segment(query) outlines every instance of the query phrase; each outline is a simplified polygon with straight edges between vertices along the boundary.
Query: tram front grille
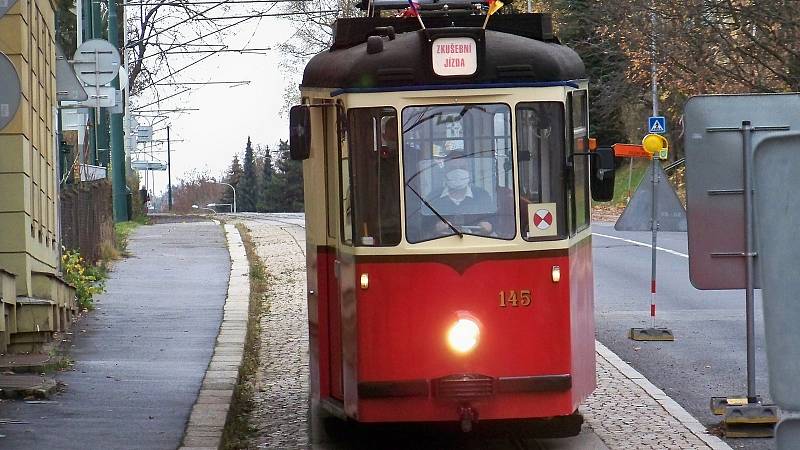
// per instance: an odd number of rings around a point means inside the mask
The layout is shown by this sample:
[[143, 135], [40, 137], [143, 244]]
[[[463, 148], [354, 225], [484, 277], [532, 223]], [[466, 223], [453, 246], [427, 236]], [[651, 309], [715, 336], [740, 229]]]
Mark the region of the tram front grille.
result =
[[456, 375], [452, 375], [433, 380], [434, 392], [435, 397], [463, 400], [490, 396], [494, 395], [495, 389], [495, 381], [492, 377], [476, 374], [460, 374]]

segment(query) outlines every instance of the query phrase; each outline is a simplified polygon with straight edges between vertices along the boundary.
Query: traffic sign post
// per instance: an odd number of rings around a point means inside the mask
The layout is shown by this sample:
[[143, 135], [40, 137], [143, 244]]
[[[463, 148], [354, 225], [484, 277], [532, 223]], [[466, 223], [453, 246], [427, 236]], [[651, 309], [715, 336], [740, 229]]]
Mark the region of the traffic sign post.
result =
[[666, 175], [660, 165], [660, 159], [667, 154], [669, 144], [665, 137], [656, 134], [648, 134], [643, 138], [642, 147], [651, 156], [650, 183], [643, 180], [623, 213], [615, 224], [615, 229], [619, 231], [652, 231], [651, 262], [651, 302], [650, 306], [651, 328], [630, 328], [629, 339], [640, 341], [674, 341], [674, 334], [668, 328], [656, 327], [657, 231], [686, 231], [686, 215], [678, 197], [666, 179]]
[[[755, 387], [755, 322], [754, 290], [760, 286], [765, 273], [756, 271], [756, 258], [760, 251], [756, 246], [755, 232], [753, 154], [759, 144], [774, 135], [800, 127], [800, 97], [796, 94], [751, 94], [745, 95], [705, 96], [693, 97], [687, 103], [684, 113], [687, 178], [687, 200], [689, 207], [689, 246], [690, 280], [697, 289], [745, 289], [746, 316], [747, 396], [712, 397], [711, 408], [717, 414], [724, 414], [725, 434], [730, 437], [769, 437], [774, 435], [774, 426], [778, 418], [777, 406], [762, 404]], [[765, 297], [765, 328], [771, 329], [766, 320], [767, 302]], [[785, 184], [769, 194], [786, 189]], [[765, 246], [765, 240], [759, 240], [758, 245]], [[786, 329], [776, 330], [785, 334]]]

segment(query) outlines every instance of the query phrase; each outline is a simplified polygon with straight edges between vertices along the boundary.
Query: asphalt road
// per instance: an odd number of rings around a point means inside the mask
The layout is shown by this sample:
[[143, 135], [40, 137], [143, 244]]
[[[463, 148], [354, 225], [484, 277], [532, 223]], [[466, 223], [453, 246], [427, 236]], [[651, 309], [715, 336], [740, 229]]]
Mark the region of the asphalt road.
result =
[[[611, 224], [595, 223], [593, 227], [594, 239], [595, 312], [598, 339], [676, 401], [707, 427], [719, 424], [721, 417], [712, 415], [709, 408], [710, 396], [746, 395], [746, 357], [745, 298], [743, 290], [717, 291], [701, 291], [694, 288], [688, 279], [687, 233], [659, 233], [657, 247], [661, 247], [657, 257], [657, 326], [670, 328], [675, 336], [675, 342], [638, 342], [628, 339], [628, 330], [633, 327], [649, 327], [651, 323], [649, 316], [651, 268], [651, 249], [622, 239], [650, 244], [651, 232], [616, 232]], [[764, 331], [760, 292], [756, 290], [756, 391], [769, 401]], [[774, 449], [774, 439], [732, 439], [727, 441], [733, 448]]]
[[83, 317], [71, 330], [74, 338], [71, 356], [75, 361], [74, 370], [57, 374], [57, 379], [65, 384], [65, 391], [48, 404], [4, 403], [0, 408], [0, 417], [19, 420], [27, 423], [3, 426], [0, 448], [29, 449], [174, 449], [178, 446], [211, 356], [222, 316], [222, 309], [227, 291], [230, 262], [222, 229], [212, 222], [171, 223], [139, 227], [130, 239], [128, 249], [132, 256], [117, 263], [107, 283], [106, 292], [98, 298], [96, 310]]

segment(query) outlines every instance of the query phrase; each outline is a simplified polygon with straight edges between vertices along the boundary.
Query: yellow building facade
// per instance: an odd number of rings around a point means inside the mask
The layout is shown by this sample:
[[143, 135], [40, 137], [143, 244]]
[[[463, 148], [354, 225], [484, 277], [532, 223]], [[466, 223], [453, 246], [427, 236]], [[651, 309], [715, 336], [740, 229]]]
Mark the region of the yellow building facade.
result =
[[[16, 4], [0, 20], [0, 49], [12, 62], [20, 79], [22, 94], [19, 108], [10, 124], [0, 131], [0, 302], [5, 317], [0, 326], [0, 353], [10, 344], [16, 350], [29, 350], [48, 338], [50, 333], [66, 327], [75, 308], [74, 293], [58, 276], [60, 248], [58, 224], [58, 197], [56, 128], [57, 124], [55, 37], [55, 5], [49, 0], [17, 0]], [[11, 296], [11, 282], [16, 298]]]

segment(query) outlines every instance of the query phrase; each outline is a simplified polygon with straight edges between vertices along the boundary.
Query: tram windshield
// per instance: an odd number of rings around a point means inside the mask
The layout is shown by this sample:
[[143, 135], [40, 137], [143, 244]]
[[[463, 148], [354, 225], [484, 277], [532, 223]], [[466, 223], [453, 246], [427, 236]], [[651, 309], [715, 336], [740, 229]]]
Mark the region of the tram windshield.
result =
[[407, 239], [411, 244], [448, 236], [466, 234], [501, 239], [513, 239], [516, 229], [514, 206], [512, 148], [511, 143], [510, 107], [502, 104], [437, 105], [405, 107], [402, 114]]

